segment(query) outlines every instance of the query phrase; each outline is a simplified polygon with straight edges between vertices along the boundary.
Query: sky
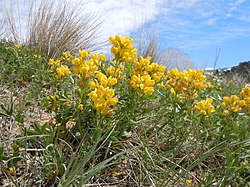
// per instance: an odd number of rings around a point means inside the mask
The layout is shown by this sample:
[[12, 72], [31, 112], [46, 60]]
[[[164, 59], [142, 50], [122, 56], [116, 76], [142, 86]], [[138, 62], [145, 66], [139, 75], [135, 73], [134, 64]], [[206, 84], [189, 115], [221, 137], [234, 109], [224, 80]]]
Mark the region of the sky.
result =
[[[86, 0], [83, 2], [80, 0], [67, 0], [71, 3], [76, 3], [80, 6], [85, 6], [89, 12], [98, 12], [102, 17], [103, 22], [100, 29], [103, 39], [107, 39], [111, 35], [117, 34], [134, 38], [137, 36], [139, 31], [143, 30], [149, 33], [153, 33], [157, 36], [160, 43], [163, 48], [176, 48], [188, 55], [197, 68], [208, 68], [213, 67], [217, 56], [218, 60], [216, 64], [217, 68], [229, 67], [237, 65], [241, 62], [250, 61], [250, 0]], [[18, 10], [21, 14], [20, 23], [24, 19], [27, 12], [27, 4], [28, 0], [16, 0], [20, 6]], [[2, 17], [5, 9], [11, 0], [0, 0], [0, 18]], [[61, 0], [54, 0], [59, 2]]]

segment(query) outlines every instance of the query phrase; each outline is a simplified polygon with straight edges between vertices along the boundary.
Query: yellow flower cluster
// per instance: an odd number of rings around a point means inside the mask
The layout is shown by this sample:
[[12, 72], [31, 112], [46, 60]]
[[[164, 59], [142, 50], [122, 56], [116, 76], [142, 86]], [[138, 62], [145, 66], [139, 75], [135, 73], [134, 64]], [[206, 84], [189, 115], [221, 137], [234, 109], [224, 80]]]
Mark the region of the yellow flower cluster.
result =
[[250, 87], [247, 87], [243, 88], [240, 94], [243, 99], [245, 102], [246, 110], [247, 108], [249, 115], [250, 113]]
[[50, 59], [48, 63], [48, 65], [49, 65], [51, 69], [55, 69], [56, 67], [60, 66], [60, 60], [58, 60]]
[[122, 74], [125, 67], [121, 64], [118, 65], [115, 61], [111, 63], [113, 64], [109, 66], [106, 71], [106, 74], [114, 77], [118, 79], [119, 80], [123, 79], [122, 78]]
[[111, 106], [115, 106], [117, 104], [118, 100], [118, 98], [113, 96], [115, 95], [114, 90], [112, 87], [113, 86], [117, 83], [117, 79], [110, 76], [111, 77], [108, 77], [104, 74], [100, 72], [97, 72], [95, 76], [97, 76], [96, 77], [95, 81], [90, 81], [88, 84], [89, 86], [92, 90], [88, 95], [91, 100], [92, 100], [94, 104], [93, 105], [95, 109], [103, 115], [106, 115], [111, 113]]
[[193, 184], [193, 180], [191, 179], [187, 179], [186, 182], [187, 185], [192, 185]]
[[139, 61], [134, 64], [133, 74], [131, 80], [128, 82], [130, 82], [130, 86], [135, 89], [141, 89], [144, 94], [148, 94], [151, 95], [154, 91], [154, 87], [157, 82], [159, 87], [160, 87], [163, 85], [162, 80], [165, 76], [165, 73], [166, 67], [157, 63], [151, 63], [151, 57], [144, 58], [140, 56]]
[[123, 37], [118, 35], [114, 37], [110, 37], [109, 40], [110, 43], [114, 45], [113, 46], [111, 49], [111, 53], [114, 54], [117, 61], [128, 62], [136, 62], [137, 60], [137, 50], [134, 48], [133, 43], [133, 39], [132, 39], [128, 37]]
[[55, 74], [55, 76], [58, 80], [59, 79], [64, 76], [67, 75], [69, 75], [71, 72], [68, 67], [67, 65], [62, 65], [60, 60], [58, 60], [50, 59], [48, 63], [51, 69], [54, 70]]
[[140, 74], [142, 75], [149, 74], [156, 83], [160, 82], [163, 77], [164, 79], [166, 68], [167, 67], [163, 65], [159, 65], [158, 63], [155, 62], [153, 63], [149, 62], [151, 61], [151, 57], [144, 58], [140, 56], [139, 61], [135, 63], [135, 68], [133, 72], [133, 74], [137, 75]]
[[214, 107], [212, 103], [213, 103], [213, 99], [209, 98], [206, 98], [206, 100], [202, 100], [195, 105], [194, 108], [194, 109], [199, 110], [202, 115], [207, 115], [211, 113], [212, 112], [214, 112]]
[[63, 52], [61, 58], [62, 61], [70, 61], [72, 57], [71, 53], [69, 52], [71, 51], [65, 51], [67, 52]]
[[89, 78], [93, 77], [95, 73], [99, 68], [99, 66], [101, 62], [106, 60], [106, 58], [104, 55], [100, 54], [92, 54], [90, 58], [88, 60], [89, 52], [91, 51], [79, 50], [79, 54], [80, 56], [79, 58], [75, 58], [72, 60], [73, 68], [72, 67], [74, 74], [80, 75], [79, 76], [82, 78]]
[[56, 73], [58, 73], [54, 76], [58, 79], [60, 79], [62, 76], [69, 75], [71, 72], [68, 67], [69, 66], [63, 65], [59, 66], [61, 67], [56, 68]]
[[224, 97], [223, 100], [222, 106], [225, 110], [224, 112], [225, 114], [229, 114], [231, 112], [235, 112], [233, 113], [240, 112], [245, 105], [245, 101], [244, 100], [240, 100], [240, 98], [239, 97], [235, 95], [231, 95], [230, 97]]
[[177, 69], [173, 69], [168, 71], [166, 76], [168, 79], [166, 85], [173, 93], [177, 94], [182, 93], [188, 96], [197, 96], [199, 90], [203, 90], [207, 88], [207, 87], [211, 85], [207, 82], [206, 81], [206, 76], [202, 73], [204, 73], [204, 70], [193, 70], [191, 69], [187, 71], [185, 70], [181, 72], [180, 73]]
[[144, 94], [146, 94], [151, 95], [154, 91], [154, 87], [155, 81], [151, 79], [150, 75], [146, 74], [147, 75], [142, 75], [142, 77], [139, 73], [139, 75], [133, 75], [130, 81], [130, 83], [131, 87], [136, 89], [138, 88], [142, 90]]

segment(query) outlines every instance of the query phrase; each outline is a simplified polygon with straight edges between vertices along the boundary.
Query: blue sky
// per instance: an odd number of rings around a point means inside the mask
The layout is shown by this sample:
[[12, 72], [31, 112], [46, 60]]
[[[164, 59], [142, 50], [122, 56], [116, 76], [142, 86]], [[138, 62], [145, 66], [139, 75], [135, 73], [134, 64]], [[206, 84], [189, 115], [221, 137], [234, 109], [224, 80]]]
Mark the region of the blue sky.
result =
[[160, 40], [164, 41], [165, 47], [171, 47], [178, 48], [185, 53], [187, 53], [197, 67], [207, 68], [208, 67], [213, 67], [215, 62], [216, 52], [220, 50], [219, 57], [217, 64], [217, 67], [227, 67], [236, 65], [240, 62], [245, 61], [250, 61], [250, 1], [242, 0], [200, 0], [178, 1], [160, 1], [159, 13], [155, 19], [146, 23], [146, 28], [154, 28], [159, 34]]
[[[102, 15], [103, 24], [100, 30], [102, 34], [103, 40], [108, 38], [108, 36], [117, 34], [126, 35], [133, 37], [136, 35], [138, 30], [144, 29], [157, 34], [161, 43], [164, 48], [178, 48], [184, 53], [188, 54], [190, 58], [198, 68], [206, 68], [213, 67], [216, 55], [216, 50], [220, 49], [219, 60], [218, 58], [217, 67], [228, 67], [236, 65], [240, 62], [245, 61], [250, 61], [250, 0], [85, 0], [82, 4], [80, 0], [67, 0], [83, 6], [87, 6], [87, 10], [91, 12], [98, 12]], [[19, 3], [21, 15], [28, 11], [24, 5], [28, 1], [21, 0], [15, 0]], [[7, 0], [0, 0], [0, 16], [3, 16], [3, 8], [11, 1]], [[61, 0], [54, 0], [59, 2]]]

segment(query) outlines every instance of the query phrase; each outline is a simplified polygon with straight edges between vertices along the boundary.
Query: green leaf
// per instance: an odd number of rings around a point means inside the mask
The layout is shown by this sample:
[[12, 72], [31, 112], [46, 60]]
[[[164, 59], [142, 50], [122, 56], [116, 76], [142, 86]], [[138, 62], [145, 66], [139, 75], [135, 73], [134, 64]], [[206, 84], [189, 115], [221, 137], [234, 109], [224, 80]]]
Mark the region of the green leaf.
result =
[[110, 136], [109, 138], [110, 140], [116, 142], [120, 140], [118, 138], [114, 136]]

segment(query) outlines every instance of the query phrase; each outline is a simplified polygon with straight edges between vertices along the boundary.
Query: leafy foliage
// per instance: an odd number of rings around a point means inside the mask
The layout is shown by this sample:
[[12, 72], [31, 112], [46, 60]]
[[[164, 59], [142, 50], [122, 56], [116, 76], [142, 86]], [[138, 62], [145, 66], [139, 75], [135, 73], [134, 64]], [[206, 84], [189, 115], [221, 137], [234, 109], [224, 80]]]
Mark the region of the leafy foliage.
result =
[[[125, 186], [240, 186], [246, 186], [250, 184], [249, 150], [250, 142], [249, 126], [250, 90], [249, 86], [227, 82], [220, 79], [206, 77], [203, 70], [192, 70], [178, 71], [177, 69], [167, 70], [165, 66], [152, 62], [151, 57], [137, 57], [137, 51], [133, 45], [133, 40], [128, 37], [116, 36], [110, 38], [110, 42], [113, 46], [110, 51], [114, 55], [112, 59], [108, 59], [102, 54], [98, 54], [85, 50], [79, 50], [78, 55], [72, 55], [69, 51], [65, 51], [60, 57], [46, 60], [49, 64], [39, 71], [32, 72], [38, 81], [29, 80], [27, 89], [31, 90], [39, 86], [49, 90], [38, 97], [30, 97], [39, 103], [39, 107], [43, 107], [53, 116], [47, 121], [38, 121], [27, 126], [25, 119], [18, 121], [16, 107], [17, 103], [12, 99], [9, 105], [1, 101], [1, 119], [7, 120], [12, 119], [11, 124], [21, 127], [18, 136], [10, 139], [1, 135], [0, 160], [3, 175], [14, 184], [37, 185], [64, 186], [79, 186], [92, 183]], [[2, 53], [2, 72], [7, 72], [6, 68], [10, 64], [16, 65], [18, 59], [24, 67], [28, 59], [32, 59], [34, 54], [30, 53], [24, 48], [16, 46], [12, 43], [3, 43], [1, 47]], [[24, 80], [28, 73], [18, 74], [23, 71], [16, 71], [18, 80]], [[34, 66], [36, 62], [31, 60], [26, 66]], [[18, 174], [20, 170], [24, 173], [21, 180]], [[8, 77], [4, 77], [3, 81], [8, 81]], [[8, 146], [8, 142], [12, 142], [12, 147]], [[13, 86], [13, 81], [8, 85]]]

